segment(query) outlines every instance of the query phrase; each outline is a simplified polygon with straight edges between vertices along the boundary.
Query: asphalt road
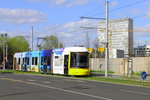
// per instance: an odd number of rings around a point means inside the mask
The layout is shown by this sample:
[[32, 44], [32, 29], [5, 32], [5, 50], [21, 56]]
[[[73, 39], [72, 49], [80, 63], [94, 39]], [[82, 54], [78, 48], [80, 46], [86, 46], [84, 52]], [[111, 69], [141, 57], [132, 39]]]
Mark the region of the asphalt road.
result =
[[8, 74], [0, 73], [0, 100], [150, 100], [150, 88], [123, 85], [108, 83], [101, 82], [89, 81], [77, 79], [71, 79], [67, 77], [66, 78], [49, 76], [32, 75], [14, 74]]

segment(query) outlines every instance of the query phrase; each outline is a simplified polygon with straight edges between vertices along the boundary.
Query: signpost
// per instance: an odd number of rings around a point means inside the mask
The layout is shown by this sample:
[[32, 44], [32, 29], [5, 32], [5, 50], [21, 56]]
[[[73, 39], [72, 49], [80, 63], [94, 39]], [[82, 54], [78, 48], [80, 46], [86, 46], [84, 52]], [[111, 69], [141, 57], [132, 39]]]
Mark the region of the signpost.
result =
[[144, 85], [144, 81], [147, 77], [147, 74], [144, 70], [141, 74], [142, 81], [142, 85]]

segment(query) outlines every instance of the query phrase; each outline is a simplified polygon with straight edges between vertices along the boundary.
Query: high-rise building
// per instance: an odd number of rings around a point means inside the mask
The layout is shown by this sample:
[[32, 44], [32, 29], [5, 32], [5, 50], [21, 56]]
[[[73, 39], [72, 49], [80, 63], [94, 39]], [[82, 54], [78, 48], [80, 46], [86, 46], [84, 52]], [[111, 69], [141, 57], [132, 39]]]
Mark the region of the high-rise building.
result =
[[[124, 52], [124, 56], [131, 56], [133, 52], [132, 53], [133, 49], [133, 20], [131, 18], [125, 17], [126, 18], [117, 19], [109, 20], [109, 26], [108, 31], [109, 29], [108, 39], [109, 53], [109, 57], [112, 58], [114, 58], [110, 55], [115, 55], [112, 53], [114, 53], [113, 51], [114, 49], [119, 50], [123, 50]], [[106, 38], [106, 33], [105, 29], [106, 29], [105, 21], [100, 21], [98, 25], [98, 35], [99, 47], [105, 47], [106, 44], [105, 40], [106, 42], [105, 38], [106, 40], [105, 36]]]
[[145, 57], [150, 56], [150, 45], [142, 45], [144, 46], [139, 46], [136, 48], [134, 48], [134, 56], [137, 57]]

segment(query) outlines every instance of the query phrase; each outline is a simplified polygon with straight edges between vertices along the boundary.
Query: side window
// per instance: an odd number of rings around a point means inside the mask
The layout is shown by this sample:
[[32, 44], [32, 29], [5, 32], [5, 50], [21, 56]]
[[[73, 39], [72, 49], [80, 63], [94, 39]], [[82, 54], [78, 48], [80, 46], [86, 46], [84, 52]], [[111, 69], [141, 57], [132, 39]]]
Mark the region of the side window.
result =
[[35, 65], [37, 65], [37, 57], [35, 57]]
[[34, 57], [32, 57], [32, 65], [34, 65]]
[[25, 64], [27, 64], [27, 57], [25, 57]]
[[27, 65], [29, 65], [29, 57], [27, 57]]
[[25, 58], [23, 56], [23, 62], [21, 63], [24, 63], [25, 62]]
[[71, 56], [71, 63], [70, 67], [75, 67], [76, 65], [76, 53], [72, 53]]
[[64, 66], [68, 66], [68, 58], [69, 56], [68, 55], [64, 55]]
[[43, 57], [41, 57], [41, 65], [43, 65]]
[[59, 57], [60, 56], [55, 56], [55, 59], [58, 59]]
[[46, 65], [51, 65], [51, 58], [52, 57], [48, 56], [48, 64]]
[[20, 58], [18, 58], [18, 63], [20, 66]]

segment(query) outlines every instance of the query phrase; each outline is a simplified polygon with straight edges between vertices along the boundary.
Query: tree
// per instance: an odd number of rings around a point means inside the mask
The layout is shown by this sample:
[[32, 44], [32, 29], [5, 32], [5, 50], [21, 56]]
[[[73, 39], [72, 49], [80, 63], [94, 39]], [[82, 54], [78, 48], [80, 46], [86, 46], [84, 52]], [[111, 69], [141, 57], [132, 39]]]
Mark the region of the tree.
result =
[[46, 36], [44, 42], [41, 47], [43, 49], [50, 49], [59, 48], [63, 47], [63, 44], [60, 42], [59, 41], [57, 37], [52, 35], [50, 36]]
[[5, 44], [5, 48], [7, 44], [7, 60], [10, 62], [12, 62], [14, 53], [19, 52], [30, 51], [28, 42], [26, 41], [24, 37], [20, 36], [16, 36], [18, 37], [8, 38], [6, 38], [0, 37], [0, 55], [1, 53], [0, 58], [0, 63], [4, 62], [3, 61], [3, 47]]
[[9, 60], [12, 60], [14, 53], [19, 52], [21, 52], [30, 51], [28, 42], [27, 42], [23, 36], [16, 36], [18, 37], [8, 38], [7, 42], [8, 48], [8, 56]]
[[30, 51], [28, 42], [27, 42], [23, 36], [16, 36], [18, 37], [9, 38], [8, 41], [8, 45], [11, 49], [11, 50], [13, 53], [18, 52]]

